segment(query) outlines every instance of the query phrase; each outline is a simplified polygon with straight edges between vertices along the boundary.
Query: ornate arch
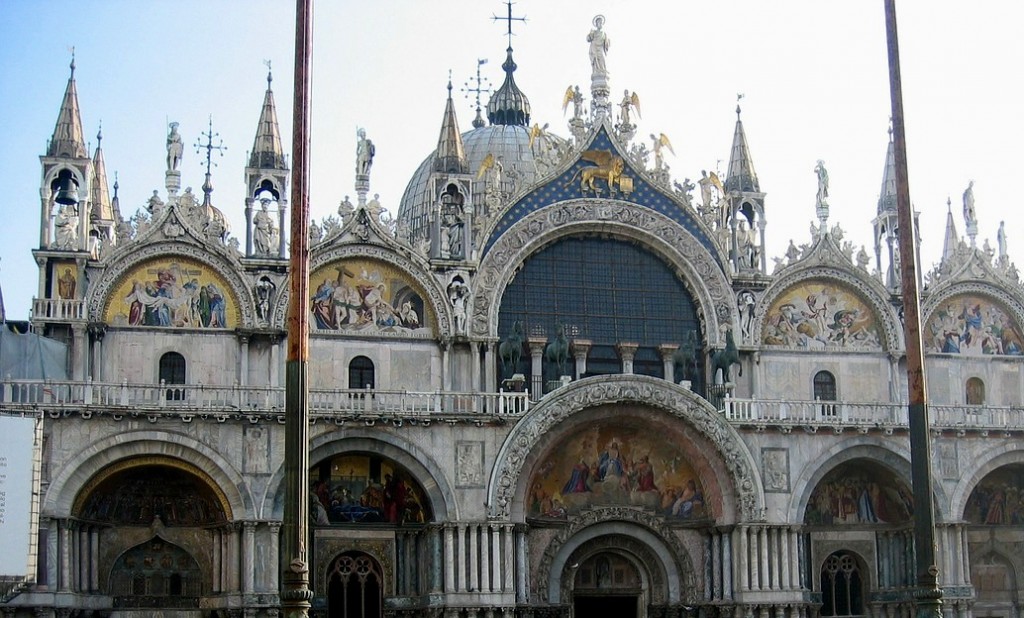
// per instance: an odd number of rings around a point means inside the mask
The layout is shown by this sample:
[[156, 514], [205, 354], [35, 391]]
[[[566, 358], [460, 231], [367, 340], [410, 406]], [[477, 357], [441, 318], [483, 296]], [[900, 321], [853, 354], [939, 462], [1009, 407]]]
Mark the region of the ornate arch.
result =
[[752, 338], [755, 343], [760, 344], [763, 336], [763, 329], [768, 310], [779, 296], [795, 285], [809, 280], [824, 279], [832, 281], [856, 292], [874, 313], [879, 322], [883, 336], [883, 349], [890, 351], [903, 349], [903, 336], [902, 325], [888, 300], [888, 296], [877, 282], [860, 276], [856, 273], [832, 266], [814, 266], [794, 270], [786, 273], [770, 285], [760, 297], [754, 311]]
[[950, 501], [950, 520], [955, 521], [962, 519], [966, 510], [968, 501], [972, 492], [985, 477], [999, 468], [1012, 464], [1024, 464], [1024, 451], [1016, 444], [1005, 442], [999, 445], [990, 445], [970, 459], [973, 464], [972, 469], [963, 473], [960, 480], [951, 493]]
[[88, 309], [90, 321], [101, 322], [109, 296], [121, 282], [122, 278], [133, 268], [148, 260], [156, 258], [171, 258], [178, 256], [192, 259], [209, 265], [227, 282], [238, 304], [240, 321], [239, 327], [254, 327], [257, 323], [255, 312], [255, 300], [252, 295], [251, 288], [241, 276], [242, 268], [238, 263], [201, 247], [185, 242], [162, 241], [117, 254], [116, 260], [110, 263], [103, 271], [99, 280], [90, 286], [88, 293]]
[[676, 271], [693, 296], [702, 319], [708, 346], [721, 346], [719, 325], [724, 324], [738, 324], [738, 314], [729, 280], [707, 248], [675, 221], [649, 208], [625, 202], [601, 199], [575, 199], [546, 206], [524, 217], [511, 226], [491, 247], [481, 261], [475, 283], [472, 313], [472, 335], [480, 337], [496, 337], [501, 296], [522, 262], [545, 246], [569, 235], [593, 233], [609, 234], [638, 243], [665, 259]]
[[[898, 447], [890, 440], [882, 447], [875, 438], [859, 435], [833, 444], [829, 449], [815, 456], [807, 458], [808, 463], [794, 480], [789, 512], [785, 520], [802, 522], [812, 494], [827, 474], [840, 465], [856, 459], [867, 459], [888, 467], [895, 471], [909, 488], [911, 484], [911, 468], [909, 448]], [[956, 517], [951, 517], [945, 509], [949, 504], [945, 493], [937, 479], [932, 480], [932, 495], [938, 519], [953, 521]]]
[[572, 584], [563, 580], [567, 565], [572, 564], [581, 552], [616, 547], [644, 558], [645, 564], [658, 567], [648, 569], [651, 584], [652, 602], [661, 603], [696, 602], [698, 581], [692, 557], [678, 537], [657, 517], [643, 511], [621, 507], [612, 507], [592, 510], [572, 520], [551, 539], [543, 553], [537, 572], [538, 591], [542, 601], [553, 604], [565, 602], [563, 598]]
[[124, 461], [135, 460], [140, 464], [149, 462], [156, 463], [170, 459], [182, 461], [202, 471], [214, 484], [213, 488], [230, 508], [230, 516], [237, 520], [254, 518], [253, 503], [246, 480], [220, 453], [204, 444], [181, 434], [148, 430], [122, 433], [98, 441], [77, 452], [54, 477], [44, 499], [43, 511], [51, 517], [70, 517], [78, 496], [101, 472], [110, 466]]
[[513, 502], [521, 499], [522, 483], [520, 477], [530, 460], [530, 456], [541, 437], [554, 430], [556, 426], [574, 415], [601, 405], [629, 403], [656, 408], [684, 421], [714, 447], [730, 479], [737, 504], [736, 517], [746, 521], [763, 520], [764, 501], [763, 488], [753, 458], [738, 434], [708, 402], [688, 390], [661, 379], [637, 375], [618, 375], [614, 376], [598, 376], [577, 381], [550, 394], [520, 420], [506, 438], [498, 452], [488, 485], [488, 508], [492, 517], [507, 520], [513, 517]]
[[[359, 244], [350, 244], [331, 248], [313, 256], [310, 266], [310, 273], [323, 266], [340, 259], [374, 259], [401, 270], [409, 276], [411, 281], [418, 285], [428, 297], [437, 320], [437, 335], [444, 340], [453, 336], [451, 308], [448, 303], [446, 293], [437, 280], [425, 273], [423, 266], [417, 261], [385, 247]], [[286, 329], [287, 309], [290, 297], [290, 286], [286, 286], [278, 295], [273, 312], [273, 328]]]
[[941, 310], [952, 298], [964, 295], [972, 295], [985, 296], [1002, 305], [1011, 313], [1013, 319], [1019, 328], [1024, 328], [1024, 306], [1017, 296], [1001, 287], [996, 286], [986, 282], [974, 281], [965, 281], [951, 284], [941, 288], [938, 292], [929, 295], [922, 304], [921, 313], [924, 318], [921, 322], [923, 329], [930, 323], [936, 311]]
[[[309, 460], [313, 462], [348, 452], [360, 451], [373, 453], [393, 460], [404, 467], [411, 473], [429, 497], [435, 521], [459, 521], [458, 504], [453, 488], [443, 470], [426, 452], [409, 440], [387, 432], [358, 429], [345, 430], [343, 437], [329, 431], [321, 434], [310, 440]], [[275, 489], [268, 492], [261, 511], [268, 517], [278, 518], [282, 516], [285, 487], [284, 478], [284, 464], [273, 474], [268, 486]]]

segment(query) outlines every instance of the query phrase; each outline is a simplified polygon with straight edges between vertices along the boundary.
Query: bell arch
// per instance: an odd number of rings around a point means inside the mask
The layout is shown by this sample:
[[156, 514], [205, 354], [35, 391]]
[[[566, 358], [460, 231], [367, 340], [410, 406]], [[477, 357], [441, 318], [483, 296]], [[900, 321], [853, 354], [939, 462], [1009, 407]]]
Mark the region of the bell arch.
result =
[[577, 199], [557, 203], [534, 211], [511, 226], [491, 246], [482, 259], [475, 284], [471, 318], [472, 334], [482, 337], [497, 337], [498, 319], [502, 296], [522, 263], [539, 250], [563, 238], [576, 235], [601, 234], [636, 243], [658, 256], [676, 270], [695, 302], [706, 342], [710, 346], [721, 345], [719, 326], [723, 324], [738, 325], [738, 314], [729, 280], [707, 247], [688, 231], [670, 218], [648, 208], [624, 202], [587, 199]]
[[537, 464], [540, 450], [537, 446], [542, 440], [552, 440], [561, 425], [575, 416], [602, 406], [626, 405], [660, 410], [677, 419], [698, 438], [707, 442], [715, 453], [706, 460], [726, 482], [721, 483], [716, 518], [719, 524], [745, 520], [755, 520], [762, 516], [764, 505], [763, 488], [751, 455], [737, 433], [708, 402], [690, 391], [661, 379], [635, 375], [617, 375], [588, 378], [575, 382], [550, 394], [524, 416], [508, 435], [499, 450], [488, 484], [488, 509], [493, 518], [521, 521], [525, 518], [525, 505], [528, 482], [524, 475]]

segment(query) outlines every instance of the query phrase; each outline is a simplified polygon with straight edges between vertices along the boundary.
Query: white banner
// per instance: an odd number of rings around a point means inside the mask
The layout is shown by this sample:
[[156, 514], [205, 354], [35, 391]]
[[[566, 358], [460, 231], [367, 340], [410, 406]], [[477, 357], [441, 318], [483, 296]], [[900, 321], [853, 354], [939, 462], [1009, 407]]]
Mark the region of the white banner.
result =
[[35, 573], [28, 572], [35, 567], [35, 536], [38, 514], [34, 507], [34, 497], [37, 493], [34, 471], [37, 471], [36, 419], [0, 415], [0, 575], [27, 576], [34, 580]]

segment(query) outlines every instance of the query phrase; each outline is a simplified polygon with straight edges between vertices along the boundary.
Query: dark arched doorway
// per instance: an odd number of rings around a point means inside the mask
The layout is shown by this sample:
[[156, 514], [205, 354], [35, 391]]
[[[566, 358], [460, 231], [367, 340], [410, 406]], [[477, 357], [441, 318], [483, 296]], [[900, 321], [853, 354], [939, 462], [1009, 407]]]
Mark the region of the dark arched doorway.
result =
[[375, 559], [366, 553], [355, 551], [348, 551], [338, 556], [330, 565], [327, 576], [328, 596], [328, 617], [333, 618], [378, 618], [382, 617], [383, 581], [381, 567]]
[[639, 571], [631, 561], [621, 554], [606, 551], [595, 554], [582, 562], [575, 573], [573, 591], [573, 613], [574, 617], [597, 616], [613, 616], [621, 618], [631, 618], [640, 615], [643, 586]]
[[822, 566], [820, 574], [822, 605], [820, 613], [821, 617], [843, 617], [860, 616], [865, 614], [864, 601], [864, 581], [860, 562], [853, 553], [845, 551], [837, 551], [826, 558]]

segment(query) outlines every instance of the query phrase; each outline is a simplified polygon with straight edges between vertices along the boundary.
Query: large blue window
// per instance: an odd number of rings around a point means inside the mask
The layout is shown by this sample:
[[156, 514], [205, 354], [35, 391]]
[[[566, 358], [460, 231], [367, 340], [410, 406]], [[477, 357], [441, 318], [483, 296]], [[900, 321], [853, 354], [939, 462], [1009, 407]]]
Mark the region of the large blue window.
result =
[[[527, 337], [553, 337], [558, 325], [565, 325], [568, 339], [589, 339], [594, 343], [587, 362], [588, 374], [621, 373], [621, 362], [614, 346], [622, 341], [640, 345], [634, 361], [634, 373], [663, 377], [663, 363], [657, 348], [662, 344], [682, 344], [690, 333], [700, 333], [695, 304], [683, 283], [662, 259], [631, 242], [597, 237], [575, 237], [558, 241], [527, 259], [503, 295], [499, 318], [499, 337], [507, 338], [515, 321], [521, 320]], [[524, 363], [528, 361], [528, 352], [524, 351]]]

